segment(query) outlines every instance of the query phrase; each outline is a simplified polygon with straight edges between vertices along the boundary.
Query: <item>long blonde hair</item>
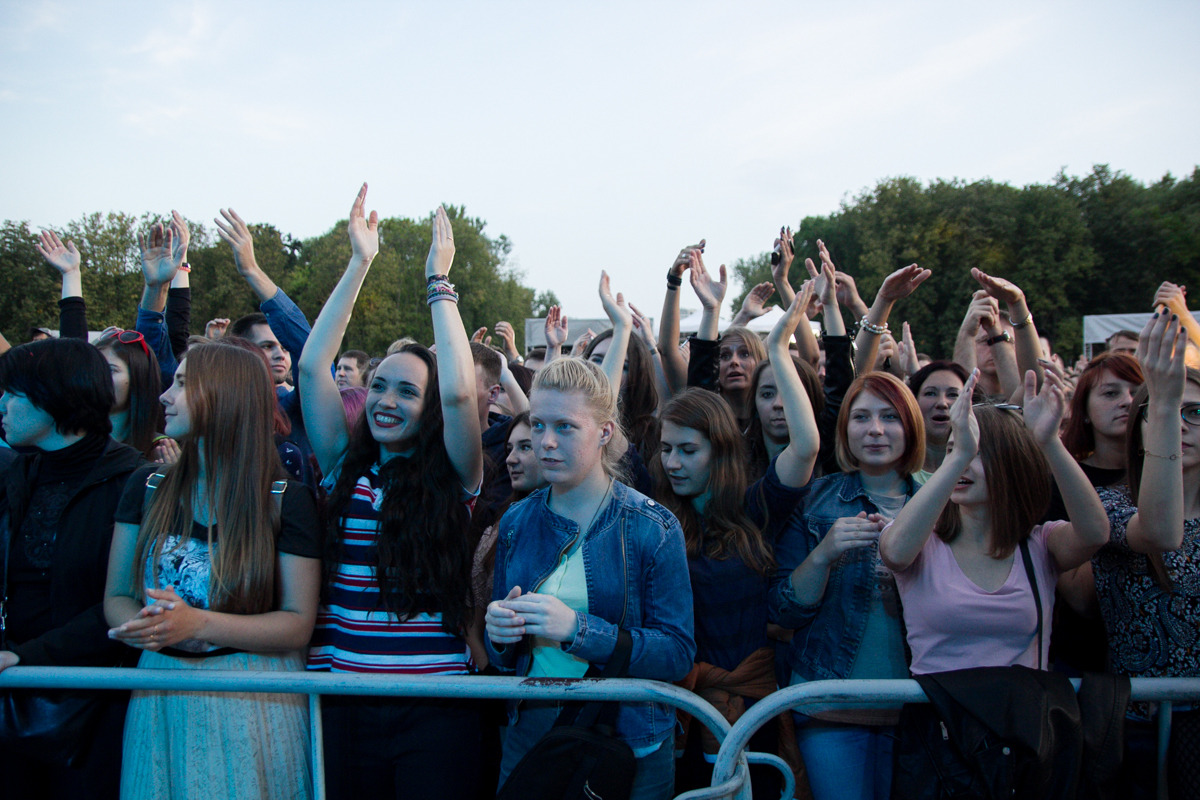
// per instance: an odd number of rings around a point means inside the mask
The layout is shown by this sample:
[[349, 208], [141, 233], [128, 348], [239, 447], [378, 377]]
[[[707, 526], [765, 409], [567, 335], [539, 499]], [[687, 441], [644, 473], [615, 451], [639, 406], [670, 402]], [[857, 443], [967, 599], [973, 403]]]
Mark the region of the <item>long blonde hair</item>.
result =
[[[134, 587], [143, 587], [143, 569], [148, 560], [156, 570], [169, 536], [190, 537], [203, 463], [205, 470], [203, 493], [209, 517], [208, 540], [210, 554], [209, 605], [214, 610], [243, 614], [264, 613], [275, 606], [277, 509], [271, 494], [273, 481], [285, 477], [272, 434], [276, 400], [270, 375], [262, 356], [228, 343], [215, 342], [191, 347], [186, 356], [185, 396], [191, 419], [191, 430], [180, 442], [181, 455], [176, 463], [163, 469], [164, 476], [151, 497], [138, 534], [134, 563]], [[219, 533], [219, 547], [214, 548], [214, 526]]]

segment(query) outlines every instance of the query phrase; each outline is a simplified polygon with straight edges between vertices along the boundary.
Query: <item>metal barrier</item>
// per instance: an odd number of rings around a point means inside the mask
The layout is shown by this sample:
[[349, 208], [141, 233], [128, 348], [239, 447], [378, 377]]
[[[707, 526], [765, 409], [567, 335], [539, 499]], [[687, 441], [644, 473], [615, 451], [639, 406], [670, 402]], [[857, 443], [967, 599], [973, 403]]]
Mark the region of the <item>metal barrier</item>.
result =
[[[254, 672], [62, 667], [16, 667], [0, 672], [0, 689], [19, 687], [41, 689], [81, 688], [85, 689], [294, 693], [309, 695], [314, 798], [324, 799], [324, 772], [319, 695], [398, 696], [416, 698], [495, 699], [586, 701], [659, 702], [688, 712], [713, 732], [719, 743], [725, 739], [732, 727], [716, 709], [698, 696], [672, 684], [640, 679], [559, 679], [482, 676], [428, 676], [418, 677], [318, 672]], [[746, 760], [738, 750], [723, 793], [709, 796], [750, 800]]]
[[[917, 681], [905, 680], [837, 680], [815, 681], [794, 685], [778, 691], [755, 703], [734, 725], [721, 744], [714, 768], [712, 787], [686, 794], [687, 800], [704, 800], [726, 796], [728, 788], [739, 785], [743, 750], [758, 729], [780, 713], [791, 710], [807, 713], [842, 708], [897, 708], [908, 702], [928, 702]], [[1167, 744], [1169, 740], [1172, 704], [1181, 701], [1200, 701], [1200, 678], [1132, 678], [1131, 683], [1131, 699], [1159, 702], [1157, 775], [1158, 797], [1167, 799], [1166, 772]], [[1071, 681], [1078, 690], [1078, 678]]]

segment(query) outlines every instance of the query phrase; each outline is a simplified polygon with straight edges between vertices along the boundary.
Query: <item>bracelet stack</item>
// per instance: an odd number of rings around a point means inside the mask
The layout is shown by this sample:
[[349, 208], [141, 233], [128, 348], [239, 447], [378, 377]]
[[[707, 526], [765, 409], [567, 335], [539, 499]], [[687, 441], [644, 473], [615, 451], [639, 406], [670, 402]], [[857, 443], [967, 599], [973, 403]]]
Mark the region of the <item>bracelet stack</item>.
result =
[[667, 277], [667, 285], [668, 291], [675, 291], [682, 283], [682, 277], [674, 274], [672, 270], [669, 269]]
[[880, 325], [877, 325], [870, 322], [867, 315], [864, 315], [860, 321], [860, 328], [872, 334], [880, 336], [888, 332], [889, 328], [886, 322]]
[[431, 305], [440, 300], [450, 300], [457, 304], [459, 296], [455, 291], [454, 285], [450, 283], [448, 276], [435, 274], [427, 278], [427, 304]]

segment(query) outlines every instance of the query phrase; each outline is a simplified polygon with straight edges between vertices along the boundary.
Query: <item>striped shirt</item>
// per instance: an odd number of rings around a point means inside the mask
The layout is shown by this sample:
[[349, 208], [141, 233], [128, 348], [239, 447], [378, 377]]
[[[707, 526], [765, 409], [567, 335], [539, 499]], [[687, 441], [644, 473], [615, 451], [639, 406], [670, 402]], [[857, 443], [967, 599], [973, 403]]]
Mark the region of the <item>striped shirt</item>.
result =
[[[384, 609], [375, 570], [379, 515], [384, 490], [377, 485], [380, 465], [376, 465], [358, 480], [341, 522], [342, 535], [339, 545], [338, 561], [327, 603], [319, 609], [308, 657], [308, 669], [340, 672], [462, 675], [474, 671], [474, 664], [464, 637], [443, 631], [440, 611], [424, 612], [402, 621]], [[465, 501], [469, 509], [474, 506], [475, 495]]]

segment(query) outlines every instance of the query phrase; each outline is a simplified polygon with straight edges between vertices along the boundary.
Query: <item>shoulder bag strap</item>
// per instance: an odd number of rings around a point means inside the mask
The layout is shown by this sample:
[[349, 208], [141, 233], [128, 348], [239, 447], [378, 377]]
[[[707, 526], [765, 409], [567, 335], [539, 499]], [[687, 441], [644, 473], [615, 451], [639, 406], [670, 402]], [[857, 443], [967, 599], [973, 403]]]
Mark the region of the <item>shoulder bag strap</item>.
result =
[[[572, 703], [565, 706], [555, 722], [555, 726], [574, 725], [586, 728], [590, 728], [598, 722], [614, 726], [620, 703], [593, 701], [585, 703]], [[632, 648], [632, 638], [628, 631], [619, 628], [616, 646], [603, 671], [596, 677], [605, 678], [625, 677]]]
[[1037, 661], [1039, 669], [1044, 669], [1043, 658], [1043, 617], [1044, 613], [1036, 577], [1029, 549], [1027, 540], [1023, 540], [1019, 545], [1021, 552], [1023, 565], [1032, 591], [1037, 613]]

